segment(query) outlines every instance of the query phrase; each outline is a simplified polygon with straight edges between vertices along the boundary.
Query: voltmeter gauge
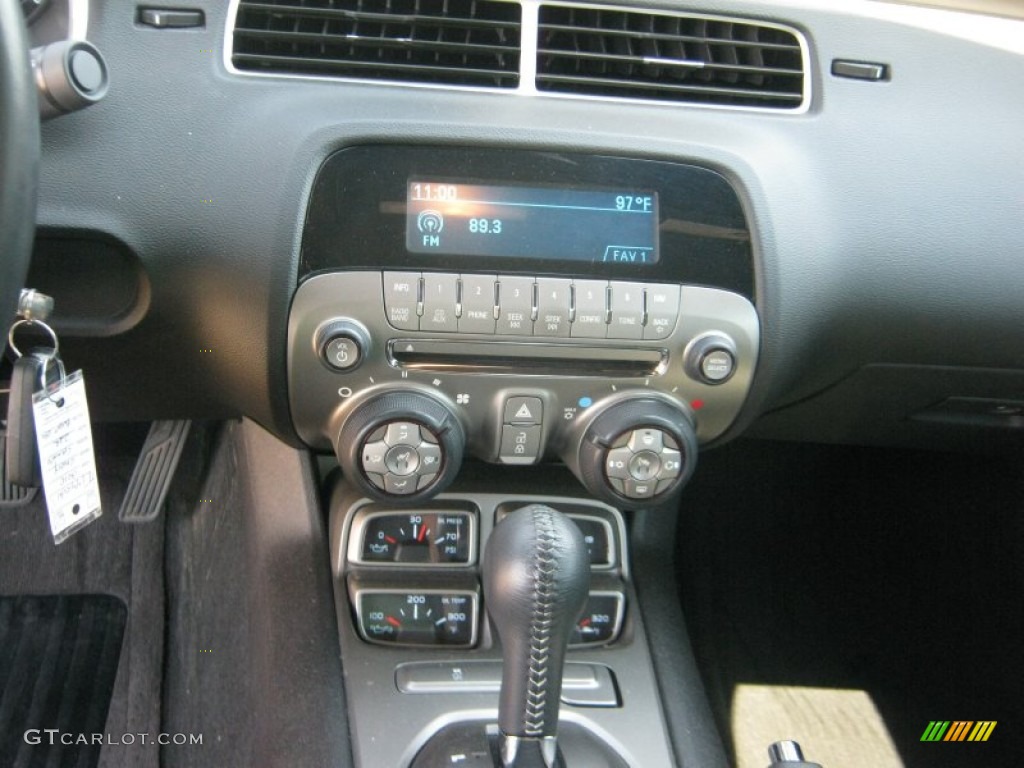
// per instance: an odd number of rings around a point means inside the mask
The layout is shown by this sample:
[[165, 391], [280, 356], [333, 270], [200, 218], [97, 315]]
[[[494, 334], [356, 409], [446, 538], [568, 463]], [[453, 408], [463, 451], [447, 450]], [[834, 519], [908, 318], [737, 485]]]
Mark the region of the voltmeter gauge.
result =
[[358, 592], [356, 599], [357, 621], [360, 634], [369, 642], [394, 645], [461, 647], [472, 647], [476, 640], [477, 612], [477, 593], [469, 591], [447, 590], [388, 590], [366, 589]]
[[470, 511], [444, 510], [419, 510], [403, 512], [371, 512], [358, 520], [352, 532], [358, 547], [353, 560], [365, 564], [433, 565], [454, 566], [471, 564], [475, 553], [475, 516]]

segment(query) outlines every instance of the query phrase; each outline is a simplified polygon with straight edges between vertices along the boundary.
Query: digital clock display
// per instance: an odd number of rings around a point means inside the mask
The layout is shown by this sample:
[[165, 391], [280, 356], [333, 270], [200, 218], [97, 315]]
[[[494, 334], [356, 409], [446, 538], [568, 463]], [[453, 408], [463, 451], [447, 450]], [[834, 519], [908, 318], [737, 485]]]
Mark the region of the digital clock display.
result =
[[408, 184], [406, 227], [406, 248], [413, 253], [640, 264], [655, 264], [658, 260], [658, 196], [650, 190], [480, 185], [412, 178]]

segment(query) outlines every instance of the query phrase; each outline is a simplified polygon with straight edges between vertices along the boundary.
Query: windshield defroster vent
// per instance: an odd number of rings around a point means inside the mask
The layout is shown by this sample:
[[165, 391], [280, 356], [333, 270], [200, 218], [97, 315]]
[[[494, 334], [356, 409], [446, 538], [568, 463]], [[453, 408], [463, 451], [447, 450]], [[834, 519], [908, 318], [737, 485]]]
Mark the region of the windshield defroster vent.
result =
[[693, 15], [664, 14], [542, 4], [539, 10], [537, 90], [610, 97], [788, 109], [800, 108], [804, 100], [804, 56], [797, 34], [779, 26]]
[[519, 80], [521, 5], [493, 0], [240, 0], [233, 36], [232, 62], [236, 69], [277, 74], [296, 74], [483, 87], [516, 88]]

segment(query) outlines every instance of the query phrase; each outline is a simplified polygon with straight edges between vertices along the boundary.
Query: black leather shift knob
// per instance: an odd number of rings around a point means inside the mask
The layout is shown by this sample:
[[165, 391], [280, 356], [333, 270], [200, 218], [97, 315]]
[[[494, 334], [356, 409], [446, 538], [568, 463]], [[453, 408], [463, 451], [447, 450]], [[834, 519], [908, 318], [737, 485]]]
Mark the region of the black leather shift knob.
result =
[[483, 585], [487, 608], [503, 646], [503, 674], [499, 708], [499, 728], [513, 755], [503, 754], [506, 766], [516, 764], [514, 754], [520, 741], [536, 742], [530, 751], [536, 753], [538, 743], [548, 765], [554, 763], [554, 739], [557, 727], [564, 659], [570, 632], [585, 605], [589, 587], [589, 561], [583, 538], [577, 526], [562, 513], [538, 503], [514, 511], [501, 520], [489, 537], [485, 554]]

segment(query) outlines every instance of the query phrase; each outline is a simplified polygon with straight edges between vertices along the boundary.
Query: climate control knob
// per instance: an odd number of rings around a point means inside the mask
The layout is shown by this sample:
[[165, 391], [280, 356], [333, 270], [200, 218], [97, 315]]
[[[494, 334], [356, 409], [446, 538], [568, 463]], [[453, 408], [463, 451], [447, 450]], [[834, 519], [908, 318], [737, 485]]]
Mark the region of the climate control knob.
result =
[[395, 502], [417, 502], [433, 496], [449, 485], [456, 475], [461, 464], [465, 440], [463, 428], [454, 413], [441, 401], [420, 392], [396, 391], [382, 393], [361, 404], [349, 417], [340, 430], [336, 445], [337, 457], [347, 478], [373, 498]]
[[634, 508], [661, 503], [680, 490], [695, 470], [698, 443], [692, 422], [687, 412], [677, 405], [655, 397], [636, 397], [611, 404], [589, 424], [572, 455], [566, 457], [566, 462], [591, 493], [615, 505]]

